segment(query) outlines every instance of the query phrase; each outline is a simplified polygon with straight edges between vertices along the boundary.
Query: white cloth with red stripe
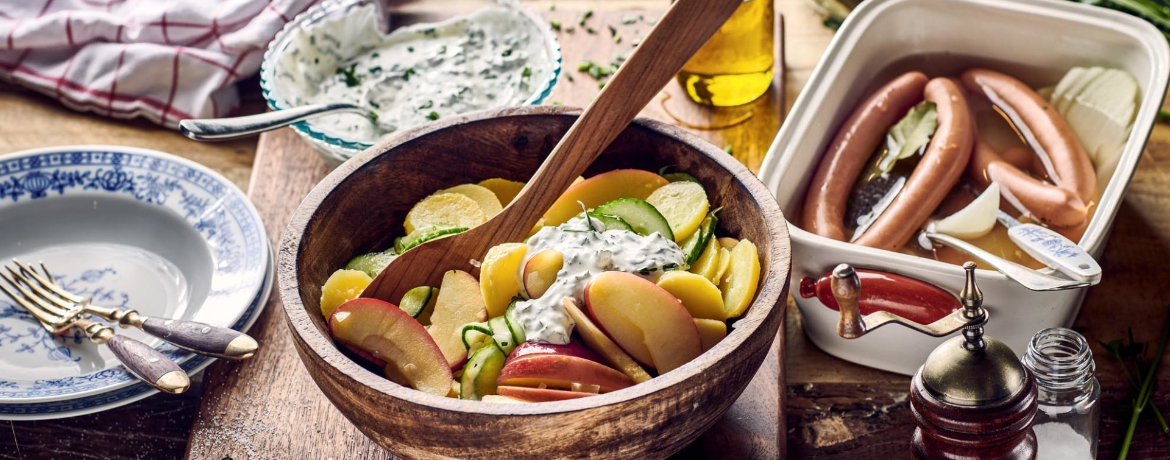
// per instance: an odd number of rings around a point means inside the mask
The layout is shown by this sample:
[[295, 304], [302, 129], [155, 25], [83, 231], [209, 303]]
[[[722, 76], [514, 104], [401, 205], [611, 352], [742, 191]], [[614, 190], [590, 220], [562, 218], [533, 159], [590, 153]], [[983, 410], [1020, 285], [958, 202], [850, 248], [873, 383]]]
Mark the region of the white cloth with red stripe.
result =
[[174, 129], [180, 119], [230, 116], [239, 108], [239, 97], [234, 83], [257, 72], [268, 43], [286, 23], [318, 0], [0, 0], [0, 80], [28, 87], [55, 98], [72, 109], [121, 118], [142, 117]]

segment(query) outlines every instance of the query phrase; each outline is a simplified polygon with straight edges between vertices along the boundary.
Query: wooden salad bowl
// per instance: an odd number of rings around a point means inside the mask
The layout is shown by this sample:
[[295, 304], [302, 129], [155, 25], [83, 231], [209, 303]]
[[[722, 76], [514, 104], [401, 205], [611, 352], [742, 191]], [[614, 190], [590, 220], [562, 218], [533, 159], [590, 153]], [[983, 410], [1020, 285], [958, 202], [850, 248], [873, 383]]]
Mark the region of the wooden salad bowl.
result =
[[[746, 167], [717, 147], [677, 127], [641, 118], [628, 127], [587, 171], [586, 176], [618, 168], [636, 168], [654, 171], [669, 164], [700, 179], [714, 207], [720, 205], [718, 235], [750, 239], [760, 250], [761, 282], [755, 301], [719, 344], [684, 366], [641, 384], [608, 394], [566, 401], [526, 404], [495, 404], [438, 397], [398, 385], [349, 358], [331, 338], [319, 308], [320, 286], [353, 256], [390, 247], [408, 210], [421, 199], [442, 188], [495, 177], [525, 181], [575, 120], [580, 109], [532, 106], [455, 116], [394, 135], [340, 166], [312, 190], [299, 207], [284, 233], [279, 253], [278, 274], [281, 297], [299, 355], [318, 386], [336, 407], [368, 437], [401, 458], [498, 458], [523, 459], [582, 458], [662, 458], [679, 451], [716, 422], [748, 385], [770, 349], [784, 314], [790, 266], [790, 243], [785, 220], [771, 193]], [[469, 265], [449, 268], [477, 272]]]

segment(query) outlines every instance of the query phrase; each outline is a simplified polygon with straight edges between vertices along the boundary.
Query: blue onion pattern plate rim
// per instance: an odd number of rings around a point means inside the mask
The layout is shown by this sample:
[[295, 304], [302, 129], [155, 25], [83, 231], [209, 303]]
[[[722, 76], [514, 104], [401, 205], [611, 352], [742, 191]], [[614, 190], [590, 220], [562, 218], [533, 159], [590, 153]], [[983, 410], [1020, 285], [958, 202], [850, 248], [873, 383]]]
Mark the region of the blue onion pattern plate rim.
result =
[[[0, 420], [11, 420], [18, 421], [54, 419], [86, 415], [120, 407], [159, 393], [159, 391], [143, 383], [139, 382], [124, 388], [85, 397], [66, 400], [34, 403], [0, 404]], [[236, 330], [246, 331], [255, 323], [267, 302], [271, 292], [275, 277], [274, 258], [270, 248], [268, 270], [262, 287], [244, 315], [231, 327]], [[181, 366], [188, 374], [193, 375], [203, 370], [214, 362], [214, 358], [201, 355], [191, 354], [191, 358], [185, 361]]]
[[[212, 272], [204, 301], [187, 309], [191, 316], [199, 313], [203, 305], [214, 305], [214, 320], [210, 322], [218, 326], [230, 326], [245, 316], [265, 280], [269, 265], [269, 243], [258, 212], [240, 189], [219, 174], [195, 162], [159, 151], [129, 147], [93, 145], [56, 147], [18, 152], [0, 157], [0, 213], [7, 207], [31, 203], [50, 203], [56, 198], [75, 194], [86, 197], [108, 194], [123, 200], [128, 199], [145, 206], [156, 206], [181, 218], [203, 241], [212, 261]], [[114, 391], [138, 382], [120, 366], [113, 366], [81, 375], [47, 379], [0, 377], [0, 404], [67, 400]], [[196, 356], [161, 342], [157, 347], [164, 354], [182, 364]], [[43, 342], [42, 338], [12, 334], [15, 338], [0, 341], [0, 346], [29, 347], [24, 341]], [[60, 359], [70, 348], [41, 346], [48, 359]], [[7, 318], [14, 312], [9, 298], [0, 298], [0, 316]]]
[[[280, 110], [289, 108], [282, 97], [276, 92], [274, 85], [278, 56], [288, 45], [292, 30], [309, 26], [335, 14], [344, 14], [354, 8], [372, 3], [372, 0], [328, 0], [307, 10], [288, 22], [276, 36], [264, 53], [259, 74], [262, 93], [270, 110]], [[556, 36], [543, 18], [528, 7], [512, 0], [488, 0], [520, 12], [533, 21], [544, 34], [546, 48], [550, 54], [552, 66], [549, 76], [522, 105], [540, 105], [550, 96], [562, 72], [563, 62], [562, 48]], [[302, 121], [290, 125], [298, 134], [329, 146], [350, 150], [351, 156], [373, 146], [373, 143], [344, 139], [313, 128], [308, 122]]]

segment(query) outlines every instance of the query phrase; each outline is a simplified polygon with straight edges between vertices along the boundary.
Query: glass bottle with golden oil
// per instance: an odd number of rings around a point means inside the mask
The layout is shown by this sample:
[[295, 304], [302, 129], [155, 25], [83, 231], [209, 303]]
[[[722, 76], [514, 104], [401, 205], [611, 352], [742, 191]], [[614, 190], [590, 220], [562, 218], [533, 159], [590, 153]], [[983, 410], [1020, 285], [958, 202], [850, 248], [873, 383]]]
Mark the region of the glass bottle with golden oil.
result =
[[772, 82], [774, 61], [774, 0], [745, 0], [733, 15], [683, 68], [676, 78], [691, 99], [701, 104], [724, 107], [740, 105], [752, 102], [766, 92]]

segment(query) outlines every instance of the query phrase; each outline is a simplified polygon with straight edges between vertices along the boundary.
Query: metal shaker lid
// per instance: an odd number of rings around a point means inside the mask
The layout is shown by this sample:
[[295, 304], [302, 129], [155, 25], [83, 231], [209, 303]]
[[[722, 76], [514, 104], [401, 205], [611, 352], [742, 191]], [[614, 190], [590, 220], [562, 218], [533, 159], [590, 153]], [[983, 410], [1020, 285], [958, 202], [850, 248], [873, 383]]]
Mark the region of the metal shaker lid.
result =
[[975, 263], [967, 262], [964, 266], [966, 273], [966, 282], [960, 296], [964, 308], [962, 314], [969, 322], [963, 329], [963, 335], [946, 341], [930, 354], [920, 371], [923, 386], [932, 396], [947, 403], [962, 406], [985, 406], [1007, 401], [1024, 389], [1029, 375], [1011, 348], [1001, 341], [983, 335], [988, 313], [982, 307], [983, 296], [975, 281]]

